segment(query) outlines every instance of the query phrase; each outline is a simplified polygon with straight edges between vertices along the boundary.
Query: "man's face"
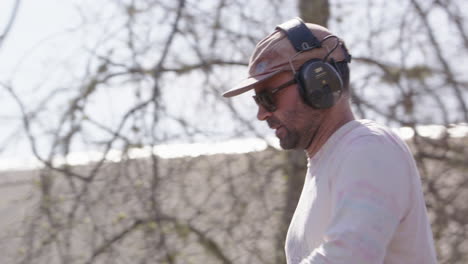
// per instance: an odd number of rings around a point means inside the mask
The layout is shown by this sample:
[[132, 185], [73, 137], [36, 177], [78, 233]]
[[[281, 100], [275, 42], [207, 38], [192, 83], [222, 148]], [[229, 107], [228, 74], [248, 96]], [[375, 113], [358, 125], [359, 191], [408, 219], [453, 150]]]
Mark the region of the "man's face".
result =
[[[276, 107], [276, 111], [269, 111], [259, 103], [257, 117], [261, 121], [266, 121], [271, 129], [276, 129], [276, 135], [280, 141], [280, 146], [284, 149], [306, 149], [310, 144], [318, 128], [323, 120], [323, 114], [321, 110], [317, 110], [305, 105], [301, 98], [297, 89], [297, 84], [293, 84], [280, 90], [272, 95], [272, 99]], [[271, 90], [293, 79], [293, 74], [290, 72], [283, 72], [261, 83], [255, 87], [256, 95], [263, 91]]]

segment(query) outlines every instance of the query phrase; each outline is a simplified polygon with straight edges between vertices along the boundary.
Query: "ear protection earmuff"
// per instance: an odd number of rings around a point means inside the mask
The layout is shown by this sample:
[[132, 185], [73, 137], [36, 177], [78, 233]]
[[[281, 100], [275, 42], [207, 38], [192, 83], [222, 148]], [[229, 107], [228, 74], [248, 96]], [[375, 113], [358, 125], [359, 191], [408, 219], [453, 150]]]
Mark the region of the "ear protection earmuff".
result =
[[304, 63], [295, 75], [298, 86], [299, 93], [304, 102], [311, 107], [318, 109], [322, 109], [329, 108], [336, 104], [342, 93], [343, 89], [343, 82], [335, 61], [332, 59], [328, 62], [328, 56], [340, 45], [345, 53], [346, 61], [350, 63], [351, 56], [342, 42], [335, 35], [330, 35], [319, 41], [308, 28], [300, 18], [294, 18], [276, 27], [285, 32], [289, 40], [297, 52], [306, 52], [316, 48], [321, 48], [324, 41], [330, 38], [335, 38], [337, 41], [336, 45], [328, 53], [323, 59], [313, 59]]
[[324, 62], [320, 59], [315, 59], [305, 62], [296, 74], [296, 81], [297, 79], [299, 93], [303, 99], [305, 103], [317, 109], [323, 109], [332, 107], [337, 102], [341, 95], [343, 88], [342, 78], [335, 68], [329, 63]]

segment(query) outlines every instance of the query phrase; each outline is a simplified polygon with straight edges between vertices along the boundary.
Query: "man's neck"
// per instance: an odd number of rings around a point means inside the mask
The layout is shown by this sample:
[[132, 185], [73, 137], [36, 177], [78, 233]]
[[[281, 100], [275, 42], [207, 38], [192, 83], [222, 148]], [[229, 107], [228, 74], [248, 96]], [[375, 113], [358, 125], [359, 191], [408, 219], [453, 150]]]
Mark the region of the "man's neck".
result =
[[341, 127], [350, 121], [355, 119], [353, 114], [350, 109], [349, 105], [346, 101], [346, 104], [342, 105], [337, 105], [330, 109], [324, 118], [324, 120], [316, 132], [312, 140], [310, 145], [305, 150], [308, 157], [311, 158], [317, 153], [326, 142], [333, 134], [336, 131]]

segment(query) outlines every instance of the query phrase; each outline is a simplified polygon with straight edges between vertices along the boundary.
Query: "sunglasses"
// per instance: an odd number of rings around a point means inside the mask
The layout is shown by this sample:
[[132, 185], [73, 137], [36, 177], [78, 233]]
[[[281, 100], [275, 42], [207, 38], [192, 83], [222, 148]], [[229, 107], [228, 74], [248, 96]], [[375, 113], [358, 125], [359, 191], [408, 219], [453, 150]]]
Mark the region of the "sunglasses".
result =
[[263, 107], [269, 112], [273, 112], [277, 110], [277, 108], [274, 101], [274, 94], [283, 89], [292, 85], [296, 83], [296, 79], [293, 79], [273, 89], [264, 90], [253, 96], [253, 98], [257, 104], [257, 105], [261, 105]]

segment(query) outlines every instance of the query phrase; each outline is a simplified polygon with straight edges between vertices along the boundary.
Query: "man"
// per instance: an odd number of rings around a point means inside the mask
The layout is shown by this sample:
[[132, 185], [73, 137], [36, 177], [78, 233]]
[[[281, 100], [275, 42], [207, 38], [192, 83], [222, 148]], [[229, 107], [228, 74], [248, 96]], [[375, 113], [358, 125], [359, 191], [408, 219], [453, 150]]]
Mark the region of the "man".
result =
[[258, 105], [257, 119], [265, 122], [275, 131], [283, 149], [304, 149], [308, 157], [308, 170], [301, 196], [288, 230], [285, 246], [287, 263], [292, 264], [344, 263], [427, 264], [436, 263], [434, 244], [425, 206], [420, 179], [412, 154], [404, 142], [388, 129], [368, 120], [355, 120], [350, 107], [349, 74], [348, 64], [351, 58], [342, 40], [331, 34], [327, 29], [317, 25], [304, 23], [299, 19], [293, 19], [277, 27], [275, 31], [258, 43], [249, 63], [249, 77], [234, 88], [223, 94], [227, 98], [254, 89], [255, 93], [254, 99]]

